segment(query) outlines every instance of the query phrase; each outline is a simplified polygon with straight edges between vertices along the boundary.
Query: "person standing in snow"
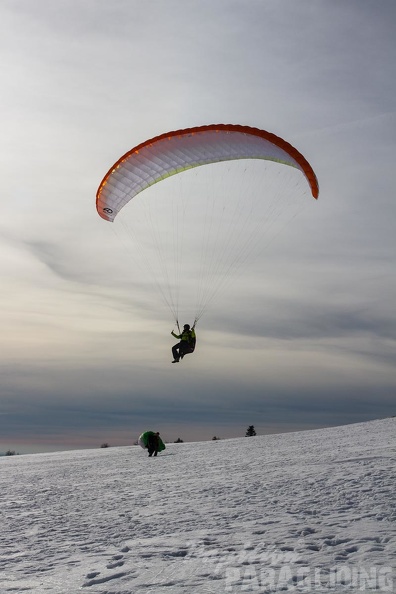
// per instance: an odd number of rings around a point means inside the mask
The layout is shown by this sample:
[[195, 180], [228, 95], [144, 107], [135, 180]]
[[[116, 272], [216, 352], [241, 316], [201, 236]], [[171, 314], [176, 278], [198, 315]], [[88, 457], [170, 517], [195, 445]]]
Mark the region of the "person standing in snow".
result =
[[149, 457], [154, 456], [152, 455], [157, 456], [159, 448], [160, 442], [160, 436], [159, 432], [153, 433], [155, 432], [150, 432], [149, 437], [148, 435], [147, 447], [149, 455]]

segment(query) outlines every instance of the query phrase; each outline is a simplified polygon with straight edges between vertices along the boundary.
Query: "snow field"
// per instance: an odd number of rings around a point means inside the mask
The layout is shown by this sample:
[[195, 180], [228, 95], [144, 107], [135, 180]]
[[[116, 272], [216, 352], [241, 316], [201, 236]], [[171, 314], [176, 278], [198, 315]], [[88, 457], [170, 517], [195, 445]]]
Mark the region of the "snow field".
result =
[[167, 449], [156, 458], [148, 458], [147, 453], [137, 446], [8, 457], [0, 459], [0, 474], [2, 491], [0, 549], [0, 594], [31, 592], [35, 593], [72, 594], [80, 591], [89, 594], [160, 594], [268, 592], [395, 592], [396, 529], [395, 480], [396, 419], [385, 420], [313, 431], [198, 443], [167, 444]]

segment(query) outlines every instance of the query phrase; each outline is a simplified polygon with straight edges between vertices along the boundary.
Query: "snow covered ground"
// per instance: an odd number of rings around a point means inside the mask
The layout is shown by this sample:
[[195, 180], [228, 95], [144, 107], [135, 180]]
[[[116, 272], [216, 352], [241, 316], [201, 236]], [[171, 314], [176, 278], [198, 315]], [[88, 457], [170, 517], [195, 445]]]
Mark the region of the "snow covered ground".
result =
[[137, 446], [8, 457], [0, 458], [1, 502], [0, 551], [0, 593], [117, 594], [197, 594], [253, 592], [396, 592], [396, 535], [395, 482], [396, 418], [314, 431], [198, 443], [168, 444], [166, 450], [156, 458], [148, 458], [147, 453]]

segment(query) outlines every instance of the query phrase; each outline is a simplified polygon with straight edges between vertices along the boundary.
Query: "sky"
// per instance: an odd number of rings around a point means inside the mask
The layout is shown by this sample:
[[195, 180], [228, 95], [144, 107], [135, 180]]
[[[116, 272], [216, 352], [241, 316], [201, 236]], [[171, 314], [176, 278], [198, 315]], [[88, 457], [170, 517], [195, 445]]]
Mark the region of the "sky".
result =
[[[392, 0], [308, 1], [278, 0], [120, 1], [85, 1], [3, 0], [0, 6], [0, 52], [2, 69], [0, 166], [2, 183], [0, 232], [1, 302], [0, 448], [29, 452], [130, 444], [147, 428], [159, 430], [166, 439], [190, 441], [242, 436], [252, 423], [260, 434], [317, 428], [386, 417], [395, 414], [396, 368], [394, 188], [395, 120], [396, 8]], [[102, 178], [116, 160], [134, 146], [163, 132], [210, 123], [232, 123], [258, 127], [283, 137], [307, 157], [319, 179], [320, 193], [242, 274], [228, 285], [226, 294], [213, 301], [197, 327], [197, 351], [177, 366], [171, 365], [174, 322], [153, 287], [121, 248], [112, 226], [100, 218], [95, 210], [95, 195]]]

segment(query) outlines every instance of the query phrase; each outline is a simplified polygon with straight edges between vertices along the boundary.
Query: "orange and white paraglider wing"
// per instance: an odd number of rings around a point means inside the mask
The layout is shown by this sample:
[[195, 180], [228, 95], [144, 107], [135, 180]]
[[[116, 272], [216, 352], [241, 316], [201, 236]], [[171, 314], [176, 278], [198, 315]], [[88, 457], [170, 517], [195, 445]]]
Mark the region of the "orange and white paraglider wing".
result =
[[96, 202], [98, 214], [107, 221], [113, 221], [121, 209], [136, 195], [152, 185], [168, 177], [192, 168], [216, 162], [243, 159], [262, 159], [276, 162], [299, 169], [305, 176], [310, 186], [313, 197], [317, 199], [319, 192], [317, 179], [308, 161], [290, 144], [274, 134], [255, 128], [238, 125], [217, 124], [175, 131], [160, 135], [137, 146], [120, 158], [106, 174], [97, 191]]

